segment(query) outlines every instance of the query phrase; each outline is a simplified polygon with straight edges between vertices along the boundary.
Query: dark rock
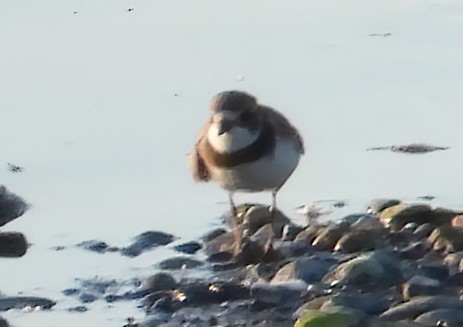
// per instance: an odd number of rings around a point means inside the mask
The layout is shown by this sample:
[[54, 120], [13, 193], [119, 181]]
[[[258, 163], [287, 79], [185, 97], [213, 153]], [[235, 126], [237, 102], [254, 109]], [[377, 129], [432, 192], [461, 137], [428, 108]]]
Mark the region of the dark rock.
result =
[[180, 252], [187, 254], [193, 254], [195, 253], [202, 248], [201, 244], [195, 241], [191, 241], [181, 244], [177, 245], [173, 248], [177, 251]]
[[288, 258], [301, 257], [299, 256], [309, 255], [315, 252], [314, 248], [310, 245], [304, 241], [300, 240], [298, 241], [292, 241], [274, 242], [274, 246], [275, 250], [279, 252], [283, 257]]
[[454, 274], [449, 278], [449, 281], [448, 281], [450, 285], [459, 286], [463, 286], [463, 272], [458, 272]]
[[426, 243], [422, 242], [416, 242], [412, 243], [406, 247], [400, 250], [400, 257], [404, 259], [415, 260], [422, 258], [428, 251], [429, 247]]
[[200, 238], [205, 242], [209, 242], [219, 236], [227, 232], [224, 228], [217, 228], [207, 233]]
[[421, 297], [413, 298], [409, 301], [391, 308], [380, 315], [380, 318], [387, 321], [412, 320], [416, 318], [424, 313], [440, 309], [454, 309], [463, 310], [463, 303], [457, 297], [441, 296], [425, 296]]
[[0, 311], [6, 311], [12, 309], [23, 309], [27, 307], [31, 307], [34, 308], [38, 307], [42, 309], [49, 309], [54, 306], [57, 302], [44, 298], [37, 297], [19, 296], [12, 296], [10, 297], [0, 297]]
[[402, 229], [407, 223], [414, 222], [418, 224], [431, 223], [434, 217], [433, 211], [429, 205], [419, 204], [413, 205], [407, 205], [390, 217], [389, 224], [390, 228], [394, 231], [398, 231]]
[[91, 303], [97, 300], [98, 298], [95, 294], [87, 293], [81, 293], [79, 296], [79, 301], [83, 303]]
[[438, 280], [439, 281], [447, 281], [449, 277], [449, 271], [448, 267], [444, 265], [430, 264], [423, 264], [418, 266], [418, 272], [427, 277]]
[[426, 326], [440, 326], [438, 323], [439, 321], [447, 323], [443, 326], [452, 327], [456, 327], [463, 326], [463, 310], [447, 309], [438, 309], [440, 310], [431, 311], [423, 314], [417, 317], [414, 321], [422, 324]]
[[200, 282], [183, 285], [177, 290], [183, 295], [182, 302], [186, 305], [192, 305], [196, 306], [215, 303], [218, 304], [222, 303], [226, 301], [231, 301], [249, 298], [251, 293], [249, 288], [243, 285], [218, 281], [213, 283], [206, 283]]
[[160, 272], [145, 279], [142, 284], [142, 289], [151, 292], [170, 290], [173, 290], [177, 288], [177, 283], [173, 276], [167, 273], [161, 272]]
[[[456, 212], [450, 210], [439, 208], [433, 209], [428, 205], [421, 204], [407, 205], [404, 206], [400, 204], [398, 209], [394, 214], [390, 216], [389, 223], [391, 230], [398, 231], [402, 229], [406, 224], [414, 222], [419, 225], [427, 223], [438, 226], [445, 224], [449, 224], [451, 221], [457, 214]], [[395, 208], [396, 207], [392, 207], [387, 210]]]
[[258, 205], [254, 205], [249, 208], [245, 213], [243, 217], [243, 225], [247, 231], [248, 235], [252, 235], [256, 232], [262, 227], [267, 224], [271, 224], [275, 233], [276, 237], [281, 237], [284, 226], [290, 223], [290, 221], [283, 213], [278, 210], [272, 214], [267, 206]]
[[21, 233], [15, 232], [5, 232], [0, 234], [0, 257], [21, 257], [26, 253], [29, 246], [25, 236]]
[[236, 256], [236, 262], [243, 266], [246, 266], [252, 264], [256, 264], [262, 261], [265, 255], [266, 250], [264, 246], [263, 246], [257, 242], [250, 240], [246, 240], [242, 245], [238, 252]]
[[133, 257], [140, 255], [141, 253], [149, 250], [157, 246], [166, 245], [170, 243], [174, 240], [174, 236], [163, 232], [153, 231], [147, 231], [135, 237], [135, 241], [129, 246], [125, 248], [121, 249], [121, 253], [126, 256]]
[[436, 295], [441, 292], [443, 287], [441, 283], [437, 280], [422, 276], [417, 275], [414, 276], [403, 285], [403, 296], [404, 300], [408, 300], [413, 297], [427, 295]]
[[414, 236], [419, 239], [427, 238], [433, 232], [435, 228], [435, 226], [429, 223], [426, 223], [419, 226], [418, 227], [413, 233], [413, 237]]
[[447, 150], [451, 147], [446, 147], [430, 145], [429, 144], [417, 143], [411, 143], [413, 144], [404, 145], [400, 145], [384, 146], [368, 148], [367, 151], [380, 150], [389, 150], [393, 152], [398, 152], [410, 154], [422, 154], [430, 152], [437, 151]]
[[285, 241], [293, 241], [299, 233], [305, 229], [304, 227], [297, 225], [292, 224], [288, 224], [284, 226], [282, 236], [282, 240]]
[[428, 241], [432, 244], [434, 249], [439, 251], [456, 252], [463, 250], [463, 227], [455, 227], [448, 225], [444, 225], [435, 229], [428, 238]]
[[67, 296], [75, 295], [81, 292], [79, 291], [81, 290], [74, 288], [69, 288], [71, 289], [66, 289], [62, 291], [63, 294]]
[[310, 257], [304, 257], [298, 258], [282, 267], [272, 279], [271, 283], [279, 283], [299, 279], [309, 284], [319, 282], [332, 266], [336, 264], [337, 260], [332, 257], [326, 257], [314, 255]]
[[256, 284], [251, 287], [251, 291], [249, 294], [254, 300], [255, 304], [258, 304], [261, 308], [269, 308], [273, 309], [277, 307], [282, 311], [286, 310], [291, 313], [304, 302], [304, 297], [307, 292], [307, 288], [305, 284], [284, 284], [278, 285], [260, 284]]
[[323, 278], [324, 282], [334, 285], [354, 285], [358, 287], [375, 289], [383, 287], [389, 287], [398, 284], [402, 282], [403, 277], [400, 265], [400, 261], [383, 251], [375, 251], [368, 253], [362, 254], [357, 257], [340, 264], [336, 267]]
[[21, 216], [28, 210], [30, 206], [19, 196], [8, 191], [5, 186], [0, 186], [0, 226], [2, 226]]
[[10, 326], [6, 320], [1, 317], [0, 318], [0, 327], [8, 327]]
[[375, 214], [376, 215], [380, 213], [389, 207], [399, 204], [402, 201], [395, 199], [373, 199], [369, 204], [367, 208], [367, 213]]
[[231, 260], [234, 256], [234, 254], [230, 252], [218, 252], [208, 256], [206, 259], [206, 261], [215, 263], [220, 262], [226, 262]]
[[82, 313], [88, 311], [88, 308], [84, 306], [75, 306], [77, 307], [72, 307], [67, 309], [67, 311], [72, 312], [78, 313]]
[[315, 248], [319, 250], [327, 250], [331, 251], [342, 236], [348, 231], [350, 224], [345, 222], [337, 224], [333, 224], [325, 228], [312, 243]]
[[307, 243], [310, 244], [321, 234], [326, 227], [327, 226], [319, 225], [311, 225], [306, 228], [300, 232], [299, 232], [295, 238], [295, 241], [302, 241]]
[[358, 310], [370, 315], [378, 315], [388, 309], [391, 303], [388, 299], [378, 296], [374, 294], [362, 293], [354, 293], [352, 294], [338, 294], [330, 298], [330, 301], [333, 305], [347, 307]]
[[189, 269], [196, 268], [203, 265], [204, 264], [200, 261], [196, 260], [189, 257], [178, 256], [178, 257], [169, 258], [162, 261], [156, 265], [161, 269], [172, 270], [185, 269]]
[[141, 307], [145, 308], [145, 311], [150, 312], [151, 309], [156, 302], [161, 299], [167, 297], [171, 298], [172, 297], [172, 293], [169, 289], [165, 291], [158, 291], [152, 292], [143, 297], [143, 299], [141, 303]]
[[385, 230], [384, 226], [380, 221], [376, 215], [370, 214], [362, 214], [358, 219], [351, 224], [351, 228], [358, 231], [363, 230]]
[[211, 255], [218, 253], [225, 252], [233, 253], [237, 252], [237, 251], [241, 244], [242, 238], [241, 232], [238, 228], [234, 230], [230, 231], [221, 234], [214, 238], [210, 241], [205, 244], [204, 250], [206, 254]]
[[79, 247], [85, 250], [98, 253], [105, 253], [109, 247], [108, 244], [102, 241], [94, 240], [87, 240], [89, 241], [84, 241], [76, 245]]
[[367, 251], [375, 249], [383, 246], [384, 242], [383, 236], [384, 232], [382, 229], [370, 230], [352, 230], [340, 238], [334, 248], [335, 251], [350, 253], [362, 251]]

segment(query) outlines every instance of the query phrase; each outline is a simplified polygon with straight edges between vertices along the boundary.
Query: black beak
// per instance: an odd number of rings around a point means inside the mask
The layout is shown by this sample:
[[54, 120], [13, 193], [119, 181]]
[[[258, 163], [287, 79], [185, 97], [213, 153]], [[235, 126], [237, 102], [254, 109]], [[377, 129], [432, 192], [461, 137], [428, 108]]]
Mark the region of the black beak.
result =
[[218, 135], [221, 135], [229, 131], [233, 126], [233, 121], [226, 119], [224, 119], [220, 121], [219, 126]]

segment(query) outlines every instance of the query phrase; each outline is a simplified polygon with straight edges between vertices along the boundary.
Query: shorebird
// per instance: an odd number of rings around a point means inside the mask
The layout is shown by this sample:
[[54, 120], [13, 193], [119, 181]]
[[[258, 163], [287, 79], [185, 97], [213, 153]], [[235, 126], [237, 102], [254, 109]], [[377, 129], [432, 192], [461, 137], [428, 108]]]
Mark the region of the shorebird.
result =
[[270, 208], [273, 213], [276, 209], [276, 197], [277, 193], [291, 175], [297, 166], [301, 157], [304, 153], [304, 147], [302, 137], [294, 126], [281, 114], [272, 108], [259, 104], [252, 95], [239, 91], [224, 91], [214, 96], [210, 102], [211, 115], [203, 127], [200, 133], [193, 150], [189, 156], [189, 163], [194, 179], [198, 181], [211, 181], [215, 182], [228, 192], [232, 212], [236, 217], [236, 208], [233, 198], [234, 193], [238, 191], [251, 192], [272, 191], [272, 204]]

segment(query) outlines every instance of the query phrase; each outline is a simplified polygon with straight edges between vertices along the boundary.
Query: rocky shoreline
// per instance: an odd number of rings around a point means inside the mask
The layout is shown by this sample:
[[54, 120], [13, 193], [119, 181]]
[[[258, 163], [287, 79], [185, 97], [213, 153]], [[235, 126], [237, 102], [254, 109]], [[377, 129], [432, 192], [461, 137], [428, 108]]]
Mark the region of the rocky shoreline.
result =
[[[223, 227], [210, 231], [199, 240], [178, 244], [173, 247], [180, 254], [157, 263], [159, 272], [148, 278], [125, 281], [99, 279], [79, 280], [78, 285], [62, 291], [65, 295], [77, 298], [82, 305], [67, 309], [71, 312], [85, 312], [93, 301], [102, 300], [111, 303], [118, 301], [131, 301], [147, 314], [142, 322], [128, 317], [125, 327], [231, 326], [336, 327], [463, 326], [463, 213], [419, 203], [406, 203], [393, 199], [372, 200], [366, 212], [349, 215], [338, 221], [321, 224], [311, 220], [306, 226], [295, 225], [281, 212], [270, 213], [266, 206], [255, 204], [240, 205], [237, 220], [225, 214]], [[135, 237], [132, 244], [124, 247], [112, 246], [102, 241], [86, 241], [76, 245], [84, 250], [100, 253], [117, 252], [125, 256], [133, 257], [159, 246], [170, 246], [177, 239], [172, 235], [156, 231], [147, 231]], [[30, 307], [52, 308], [55, 302], [46, 298], [0, 296], [0, 311]], [[1, 256], [23, 256], [27, 249], [27, 241], [20, 232], [0, 233]], [[12, 197], [24, 208], [25, 202], [2, 189], [8, 204], [0, 215], [5, 223], [14, 220], [3, 212], [20, 213], [10, 207]], [[0, 316], [0, 327], [10, 326]], [[54, 250], [65, 250], [63, 246]]]
[[[281, 326], [310, 327], [325, 326], [336, 327], [463, 326], [463, 303], [460, 298], [460, 291], [463, 287], [463, 230], [461, 213], [424, 204], [411, 204], [391, 199], [372, 201], [365, 213], [352, 214], [337, 222], [318, 224], [312, 221], [308, 226], [296, 226], [281, 211], [272, 215], [266, 206], [258, 205], [244, 205], [240, 207], [238, 220], [225, 217], [232, 227], [212, 230], [197, 242], [188, 242], [174, 247], [183, 254], [158, 263], [157, 267], [162, 271], [144, 280], [134, 281], [128, 291], [113, 293], [109, 282], [95, 280], [71, 293], [80, 296], [91, 293], [95, 286], [102, 292], [92, 295], [109, 301], [137, 301], [138, 305], [147, 314], [144, 321], [129, 319], [125, 327], [224, 326]], [[146, 232], [135, 238], [134, 244], [144, 244], [143, 249], [153, 248], [140, 240], [147, 240], [147, 235], [162, 235], [163, 240], [168, 239], [158, 232]], [[85, 249], [100, 252], [101, 247], [87, 247], [93, 242], [86, 242]], [[124, 254], [126, 248], [107, 247]]]

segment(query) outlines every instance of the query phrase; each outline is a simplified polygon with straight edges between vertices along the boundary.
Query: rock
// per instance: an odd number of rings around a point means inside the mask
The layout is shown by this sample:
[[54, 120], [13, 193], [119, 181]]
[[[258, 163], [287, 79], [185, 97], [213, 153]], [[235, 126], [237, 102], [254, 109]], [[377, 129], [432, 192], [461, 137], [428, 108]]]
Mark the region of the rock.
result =
[[306, 228], [300, 232], [299, 232], [295, 238], [295, 241], [303, 241], [309, 244], [313, 244], [311, 243], [328, 227], [321, 225], [311, 225]]
[[453, 275], [462, 270], [461, 263], [461, 262], [463, 258], [463, 251], [459, 251], [461, 252], [451, 253], [447, 254], [444, 259], [444, 264], [448, 267], [450, 276], [451, 275]]
[[178, 256], [178, 257], [169, 258], [162, 261], [156, 265], [161, 269], [170, 270], [189, 269], [196, 268], [203, 265], [204, 264], [200, 261], [196, 260], [189, 257]]
[[200, 238], [205, 242], [208, 242], [223, 234], [227, 232], [224, 228], [217, 228], [207, 233]]
[[304, 257], [298, 258], [282, 267], [271, 280], [272, 284], [291, 281], [294, 280], [299, 279], [309, 284], [319, 282], [332, 266], [338, 261], [331, 256], [320, 256], [314, 255], [310, 257]]
[[419, 225], [422, 225], [426, 223], [432, 224], [438, 226], [445, 224], [449, 224], [453, 217], [457, 216], [457, 212], [440, 208], [432, 209], [429, 205], [423, 204], [406, 204], [402, 203], [395, 206], [390, 207], [384, 210], [380, 215], [380, 219], [386, 227], [390, 227], [392, 231], [400, 231], [407, 223], [415, 223]]
[[374, 294], [360, 293], [344, 294], [340, 293], [333, 296], [322, 296], [314, 299], [304, 304], [298, 309], [295, 312], [295, 317], [299, 317], [304, 312], [308, 309], [314, 309], [318, 310], [324, 307], [324, 308], [336, 306], [346, 307], [363, 312], [369, 315], [378, 315], [388, 309], [391, 301], [383, 297], [379, 297]]
[[284, 226], [282, 233], [281, 239], [284, 241], [293, 241], [299, 233], [303, 231], [305, 228], [301, 226], [292, 224], [288, 224]]
[[90, 293], [81, 293], [78, 297], [79, 301], [82, 303], [91, 303], [97, 300], [98, 298], [98, 296], [94, 294]]
[[461, 214], [456, 216], [452, 219], [451, 224], [452, 226], [457, 227], [463, 227], [463, 214], [462, 216]]
[[348, 312], [324, 312], [317, 310], [308, 310], [295, 322], [294, 327], [358, 327], [360, 322], [359, 318], [353, 314]]
[[224, 252], [235, 253], [238, 249], [242, 240], [241, 230], [235, 228], [234, 230], [222, 233], [205, 244], [204, 250], [206, 254], [211, 255]]
[[235, 262], [242, 266], [246, 266], [252, 264], [256, 264], [262, 262], [265, 256], [266, 252], [268, 248], [253, 240], [245, 239], [242, 244], [235, 257]]
[[407, 223], [414, 222], [418, 224], [431, 223], [434, 217], [433, 212], [430, 206], [422, 204], [408, 205], [390, 217], [389, 223], [389, 227], [394, 231], [398, 231], [402, 229]]
[[447, 281], [449, 277], [449, 270], [447, 266], [443, 264], [419, 264], [417, 272], [427, 277], [443, 282]]
[[288, 313], [293, 311], [302, 304], [303, 298], [307, 293], [307, 284], [295, 282], [295, 283], [270, 284], [264, 283], [257, 283], [252, 286], [249, 294], [254, 300], [254, 309], [262, 310], [264, 308], [273, 309], [278, 307], [281, 312], [287, 309]]
[[129, 246], [121, 250], [121, 253], [126, 256], [133, 257], [140, 255], [141, 253], [151, 249], [157, 246], [166, 245], [170, 243], [174, 240], [174, 236], [163, 232], [153, 231], [147, 231], [135, 237], [134, 242]]
[[399, 250], [400, 257], [404, 259], [412, 260], [416, 260], [421, 258], [425, 256], [429, 249], [429, 245], [427, 243], [423, 242], [413, 242], [404, 248]]
[[174, 290], [178, 287], [177, 283], [173, 276], [167, 273], [161, 272], [149, 277], [143, 281], [141, 286], [143, 290], [151, 292], [170, 290]]
[[0, 327], [8, 327], [10, 326], [6, 320], [1, 317], [0, 318]]
[[83, 313], [89, 310], [88, 309], [88, 308], [82, 305], [79, 305], [81, 306], [77, 306], [68, 308], [67, 309], [68, 312], [77, 313]]
[[383, 297], [379, 297], [374, 294], [362, 293], [354, 293], [350, 294], [338, 294], [330, 298], [331, 304], [337, 306], [348, 307], [352, 309], [358, 310], [365, 313], [369, 315], [378, 315], [388, 309], [390, 305], [390, 300]]
[[5, 186], [0, 186], [0, 226], [2, 226], [21, 216], [28, 210], [30, 206], [19, 196], [10, 192]]
[[376, 215], [380, 214], [382, 211], [390, 207], [397, 205], [401, 203], [401, 201], [396, 199], [373, 199], [369, 204], [367, 208], [367, 213], [370, 213]]
[[89, 241], [85, 241], [78, 244], [76, 245], [79, 247], [92, 252], [101, 253], [105, 253], [109, 247], [108, 244], [102, 241], [94, 240], [87, 240]]
[[351, 228], [358, 231], [363, 230], [377, 230], [384, 229], [383, 225], [380, 221], [377, 216], [370, 214], [366, 214], [368, 215], [363, 215], [351, 225]]
[[428, 222], [417, 227], [413, 233], [413, 237], [414, 235], [417, 239], [421, 239], [429, 237], [429, 235], [433, 232], [436, 227]]
[[252, 235], [256, 232], [262, 227], [267, 224], [271, 224], [275, 233], [276, 237], [281, 237], [283, 229], [285, 225], [290, 224], [290, 220], [281, 212], [277, 210], [276, 212], [272, 214], [267, 206], [257, 205], [253, 205], [244, 213], [243, 218], [243, 225], [248, 234], [248, 235]]
[[398, 204], [390, 206], [381, 211], [379, 217], [380, 220], [385, 227], [389, 227], [390, 225], [390, 220], [396, 215], [404, 210], [404, 209], [409, 207], [409, 205], [405, 203], [398, 203]]
[[432, 244], [434, 249], [438, 251], [454, 252], [463, 251], [463, 227], [456, 227], [448, 225], [443, 225], [434, 230], [428, 238], [428, 241]]
[[323, 278], [324, 282], [334, 285], [354, 285], [358, 287], [375, 289], [383, 287], [389, 287], [401, 283], [403, 278], [401, 270], [400, 263], [397, 259], [382, 251], [373, 251], [375, 252], [366, 253], [340, 264], [330, 272]]
[[199, 250], [202, 248], [201, 244], [195, 241], [191, 241], [189, 242], [183, 243], [175, 246], [174, 249], [179, 252], [181, 252], [187, 254], [194, 254]]
[[349, 224], [345, 222], [343, 223], [333, 224], [325, 228], [312, 243], [315, 248], [319, 250], [327, 250], [331, 251], [339, 240], [349, 229]]
[[413, 320], [424, 313], [440, 309], [454, 309], [463, 310], [463, 303], [457, 297], [443, 296], [424, 296], [422, 297], [413, 298], [409, 301], [391, 308], [380, 315], [380, 318], [387, 321], [396, 321], [408, 319]]
[[[427, 326], [441, 326], [456, 327], [463, 326], [463, 310], [447, 309], [440, 309], [432, 311], [423, 314], [419, 316], [414, 321]], [[439, 325], [438, 323], [439, 321], [447, 323], [445, 325]]]
[[443, 288], [441, 284], [438, 280], [422, 276], [416, 275], [409, 280], [403, 284], [403, 296], [404, 300], [408, 300], [413, 297], [425, 295], [436, 295], [440, 293], [442, 288]]
[[0, 295], [0, 311], [6, 311], [12, 309], [23, 309], [27, 307], [46, 309], [49, 309], [54, 306], [56, 302], [45, 298], [37, 297], [20, 296], [2, 297]]
[[0, 234], [0, 257], [21, 257], [26, 253], [29, 246], [25, 236], [21, 233], [15, 232], [5, 232]]
[[374, 230], [367, 230], [352, 230], [348, 232], [338, 241], [334, 248], [335, 251], [350, 253], [362, 251], [367, 251], [375, 249], [382, 246], [384, 243], [383, 235], [384, 231], [380, 229]]

